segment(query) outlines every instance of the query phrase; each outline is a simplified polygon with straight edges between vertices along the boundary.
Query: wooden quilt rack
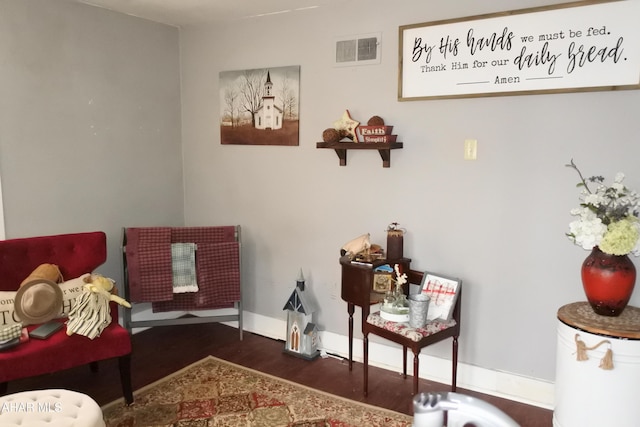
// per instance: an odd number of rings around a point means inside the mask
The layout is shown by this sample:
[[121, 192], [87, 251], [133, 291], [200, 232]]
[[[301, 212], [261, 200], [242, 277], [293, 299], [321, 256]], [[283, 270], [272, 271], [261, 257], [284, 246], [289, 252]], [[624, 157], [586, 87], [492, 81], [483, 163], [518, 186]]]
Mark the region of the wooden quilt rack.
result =
[[[132, 310], [123, 310], [124, 327], [130, 331], [134, 328], [161, 326], [237, 321], [241, 341], [243, 332], [241, 286], [241, 280], [238, 279], [237, 300], [233, 302], [233, 308], [238, 312], [230, 314], [180, 317], [171, 319], [132, 320]], [[229, 231], [230, 226], [220, 227], [160, 227], [124, 228], [122, 249], [123, 255], [124, 281], [124, 289], [125, 299], [131, 302], [132, 306], [138, 303], [147, 303], [152, 301], [132, 301], [132, 294], [130, 286], [132, 277], [130, 276], [132, 268], [128, 265], [127, 246], [135, 244], [126, 238], [134, 231], [164, 230], [170, 229], [173, 237], [174, 232], [187, 236], [198, 236], [202, 234], [209, 236], [214, 235], [220, 230]], [[240, 251], [240, 226], [233, 226], [233, 237], [227, 237], [225, 241], [216, 243], [226, 243], [237, 242], [237, 272], [234, 267], [235, 274], [240, 277], [241, 266]], [[197, 248], [199, 238], [190, 239], [183, 237], [176, 240], [172, 237], [172, 242], [191, 243], [196, 243], [196, 259], [201, 255]], [[148, 262], [155, 265], [160, 262], [156, 259], [150, 259], [146, 257], [140, 257], [141, 262]], [[165, 260], [171, 265], [171, 260], [165, 257], [160, 261], [161, 265]], [[130, 247], [130, 251], [139, 250], [139, 246]], [[208, 308], [195, 308], [192, 310], [203, 310]], [[189, 308], [183, 310], [189, 312]], [[200, 277], [200, 271], [197, 276]], [[224, 233], [228, 235], [232, 233]], [[211, 249], [207, 253], [211, 253]]]

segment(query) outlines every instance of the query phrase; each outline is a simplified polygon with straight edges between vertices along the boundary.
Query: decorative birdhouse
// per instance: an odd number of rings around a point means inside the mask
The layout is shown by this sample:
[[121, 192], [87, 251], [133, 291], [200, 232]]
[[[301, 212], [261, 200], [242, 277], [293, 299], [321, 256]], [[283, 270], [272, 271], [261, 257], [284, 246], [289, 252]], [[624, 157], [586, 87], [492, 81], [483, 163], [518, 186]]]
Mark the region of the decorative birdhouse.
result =
[[296, 286], [282, 310], [287, 310], [287, 334], [284, 352], [309, 360], [315, 359], [320, 353], [318, 349], [318, 331], [316, 326], [312, 321], [312, 316], [315, 309], [311, 296], [304, 293], [305, 283], [301, 270], [300, 275], [296, 282]]

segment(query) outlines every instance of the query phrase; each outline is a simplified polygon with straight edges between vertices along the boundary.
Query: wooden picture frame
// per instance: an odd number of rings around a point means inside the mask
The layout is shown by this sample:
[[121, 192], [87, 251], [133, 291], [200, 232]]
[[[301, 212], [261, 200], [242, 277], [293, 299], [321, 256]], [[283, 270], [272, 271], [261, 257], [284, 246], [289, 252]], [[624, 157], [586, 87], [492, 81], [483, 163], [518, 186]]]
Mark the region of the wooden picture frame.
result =
[[393, 273], [385, 272], [375, 272], [373, 278], [373, 291], [379, 293], [385, 293], [391, 291], [393, 287]]
[[453, 313], [462, 281], [460, 279], [436, 273], [428, 272], [424, 272], [423, 278], [420, 287], [419, 292], [428, 295], [430, 299], [427, 316], [427, 322], [437, 319], [444, 321], [449, 321]]
[[300, 65], [289, 66], [225, 71], [219, 72], [220, 143], [224, 145], [264, 145], [299, 146]]
[[453, 19], [399, 26], [399, 64], [398, 101], [454, 98], [631, 89], [640, 89], [640, 28], [637, 24], [637, 18], [640, 14], [640, 2], [616, 0], [591, 0]]

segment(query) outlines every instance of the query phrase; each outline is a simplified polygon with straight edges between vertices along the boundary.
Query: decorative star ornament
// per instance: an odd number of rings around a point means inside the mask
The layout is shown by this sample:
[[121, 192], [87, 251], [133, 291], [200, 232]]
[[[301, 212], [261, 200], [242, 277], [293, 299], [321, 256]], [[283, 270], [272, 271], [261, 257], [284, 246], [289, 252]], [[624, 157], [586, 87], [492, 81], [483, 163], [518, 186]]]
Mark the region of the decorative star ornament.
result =
[[343, 135], [349, 138], [354, 142], [358, 142], [356, 131], [356, 129], [359, 125], [361, 123], [352, 119], [348, 110], [345, 111], [341, 119], [333, 123], [335, 129], [339, 131], [341, 135]]

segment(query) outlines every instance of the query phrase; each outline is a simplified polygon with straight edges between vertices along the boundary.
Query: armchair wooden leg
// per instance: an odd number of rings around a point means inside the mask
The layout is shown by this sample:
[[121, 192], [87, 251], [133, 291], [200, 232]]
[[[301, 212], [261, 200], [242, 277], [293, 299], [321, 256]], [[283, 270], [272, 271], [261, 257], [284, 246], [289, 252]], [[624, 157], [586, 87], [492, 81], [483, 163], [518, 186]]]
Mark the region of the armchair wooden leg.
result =
[[118, 358], [119, 365], [120, 377], [122, 388], [123, 394], [125, 401], [126, 405], [130, 405], [134, 402], [131, 380], [131, 356], [129, 353], [128, 355], [122, 356]]
[[365, 333], [363, 339], [363, 365], [364, 379], [363, 384], [364, 396], [368, 396], [368, 335], [369, 334]]
[[453, 339], [452, 358], [452, 392], [456, 392], [457, 386], [457, 375], [458, 353], [458, 337], [454, 335]]

